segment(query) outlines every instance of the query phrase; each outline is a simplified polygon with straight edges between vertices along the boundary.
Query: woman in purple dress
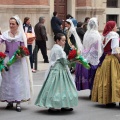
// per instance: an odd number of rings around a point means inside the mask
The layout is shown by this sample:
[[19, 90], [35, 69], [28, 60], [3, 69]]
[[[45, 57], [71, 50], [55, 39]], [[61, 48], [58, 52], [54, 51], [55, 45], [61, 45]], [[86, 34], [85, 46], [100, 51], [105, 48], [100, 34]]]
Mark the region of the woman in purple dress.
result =
[[[10, 109], [13, 108], [13, 103], [16, 103], [16, 111], [21, 112], [21, 108], [20, 103], [24, 101], [29, 101], [31, 97], [31, 91], [30, 87], [32, 83], [32, 80], [30, 67], [29, 58], [27, 57], [16, 56], [18, 59], [15, 63], [10, 66], [8, 71], [4, 71], [0, 74], [2, 74], [2, 80], [0, 88], [0, 101], [8, 103], [6, 107], [6, 109]], [[5, 59], [4, 64], [6, 64], [9, 59], [13, 56], [15, 51], [17, 50], [19, 46], [27, 46], [27, 42], [26, 37], [24, 33], [23, 28], [21, 22], [21, 21], [18, 16], [14, 16], [10, 18], [9, 23], [10, 30], [4, 32], [1, 36], [0, 43], [4, 43], [6, 47], [6, 48], [5, 52], [7, 56]]]
[[89, 63], [91, 68], [89, 70], [83, 67], [81, 64], [77, 63], [75, 73], [75, 79], [76, 87], [78, 91], [82, 90], [89, 89], [91, 90], [92, 88], [94, 77], [97, 67], [97, 66], [99, 62], [99, 58], [101, 57], [102, 51], [102, 44], [101, 37], [98, 31], [98, 23], [97, 18], [91, 18], [88, 23], [88, 29], [84, 36], [83, 41], [83, 45], [84, 49], [82, 53], [82, 55], [83, 55], [86, 60], [87, 58], [88, 63]]

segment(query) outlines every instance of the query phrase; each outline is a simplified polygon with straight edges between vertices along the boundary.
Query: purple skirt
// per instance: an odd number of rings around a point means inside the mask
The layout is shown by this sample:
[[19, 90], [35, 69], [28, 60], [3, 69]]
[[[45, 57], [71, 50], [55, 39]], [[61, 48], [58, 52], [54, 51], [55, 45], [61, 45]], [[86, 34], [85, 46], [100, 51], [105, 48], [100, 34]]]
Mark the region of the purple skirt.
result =
[[78, 91], [82, 90], [89, 89], [91, 90], [93, 85], [94, 78], [97, 68], [97, 64], [96, 66], [90, 65], [90, 69], [89, 70], [83, 67], [81, 64], [77, 63], [76, 65], [75, 76], [75, 81], [76, 87]]

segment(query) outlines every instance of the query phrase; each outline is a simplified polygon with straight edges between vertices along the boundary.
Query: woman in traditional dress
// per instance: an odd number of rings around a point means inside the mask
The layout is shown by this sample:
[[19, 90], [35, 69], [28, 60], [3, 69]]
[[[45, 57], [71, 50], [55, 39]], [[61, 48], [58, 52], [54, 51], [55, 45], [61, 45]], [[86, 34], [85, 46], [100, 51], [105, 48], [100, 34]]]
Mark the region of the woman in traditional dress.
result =
[[92, 93], [92, 101], [97, 102], [101, 104], [105, 104], [108, 107], [114, 107], [116, 105], [115, 102], [120, 102], [120, 54], [119, 39], [119, 35], [115, 32], [117, 31], [116, 22], [114, 21], [108, 21], [106, 24], [106, 25], [103, 32], [103, 43], [104, 51], [100, 61], [100, 65], [97, 70], [96, 73], [93, 86]]
[[[76, 28], [75, 28], [73, 23], [71, 19], [67, 19], [65, 22], [65, 25], [67, 29], [66, 32], [67, 39], [66, 42], [64, 49], [64, 50], [66, 53], [68, 55], [71, 49], [76, 49], [77, 47], [78, 53], [81, 53], [82, 49], [83, 51], [83, 46], [81, 42], [81, 40], [78, 35], [76, 31]], [[75, 64], [72, 64], [70, 70], [72, 74], [75, 70]]]
[[81, 64], [77, 63], [75, 73], [75, 79], [76, 87], [78, 91], [82, 90], [89, 89], [91, 90], [92, 88], [94, 77], [97, 67], [97, 66], [99, 62], [99, 58], [101, 57], [102, 53], [102, 41], [100, 33], [98, 31], [98, 23], [97, 18], [91, 18], [88, 23], [88, 30], [86, 32], [84, 36], [83, 43], [84, 51], [83, 49], [82, 55], [83, 55], [86, 60], [87, 58], [87, 60], [90, 65], [90, 69], [88, 69], [84, 68]]
[[55, 111], [53, 112], [60, 111], [60, 109], [64, 111], [72, 111], [73, 109], [72, 107], [76, 106], [78, 103], [78, 96], [73, 79], [70, 73], [68, 66], [67, 67], [68, 62], [66, 59], [66, 55], [64, 51], [63, 50], [64, 44], [65, 46], [66, 39], [65, 35], [61, 33], [58, 33], [55, 37], [55, 44], [51, 50], [50, 61], [50, 67], [48, 71], [46, 76], [45, 81], [36, 100], [35, 105], [43, 107], [48, 107], [50, 112]]
[[[30, 87], [32, 84], [32, 78], [31, 74], [30, 65], [28, 57], [22, 57], [21, 59], [21, 56], [17, 55], [18, 60], [13, 64], [10, 66], [8, 71], [3, 71], [2, 74], [2, 80], [0, 88], [0, 101], [4, 102], [8, 102], [6, 109], [10, 109], [13, 108], [13, 103], [16, 103], [16, 111], [21, 112], [21, 108], [20, 103], [22, 102], [29, 101], [31, 97], [31, 92], [32, 87]], [[10, 18], [9, 23], [10, 30], [5, 31], [1, 36], [0, 43], [4, 43], [6, 47], [6, 48], [5, 52], [7, 56], [5, 59], [4, 63], [6, 66], [6, 64], [9, 60], [14, 54], [16, 50], [17, 50], [19, 46], [26, 46], [27, 48], [27, 42], [26, 37], [24, 33], [23, 28], [21, 21], [18, 16], [14, 16]]]

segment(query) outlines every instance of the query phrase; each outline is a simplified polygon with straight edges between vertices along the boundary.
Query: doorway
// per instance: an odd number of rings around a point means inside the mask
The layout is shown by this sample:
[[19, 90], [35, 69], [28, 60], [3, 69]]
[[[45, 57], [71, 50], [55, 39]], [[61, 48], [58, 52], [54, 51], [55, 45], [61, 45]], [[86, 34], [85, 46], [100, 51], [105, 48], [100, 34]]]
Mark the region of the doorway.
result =
[[[54, 12], [55, 10], [58, 14], [58, 18], [61, 20], [64, 20], [65, 21], [66, 20], [67, 10], [67, 0], [54, 0]], [[64, 22], [63, 23], [63, 28], [64, 26]]]

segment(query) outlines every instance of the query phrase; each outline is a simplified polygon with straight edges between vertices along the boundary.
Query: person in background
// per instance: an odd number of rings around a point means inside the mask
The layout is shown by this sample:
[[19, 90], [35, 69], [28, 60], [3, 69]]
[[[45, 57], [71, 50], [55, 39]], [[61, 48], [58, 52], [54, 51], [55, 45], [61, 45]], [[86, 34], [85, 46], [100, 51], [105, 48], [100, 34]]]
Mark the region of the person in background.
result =
[[[102, 52], [102, 41], [100, 33], [98, 31], [98, 22], [97, 18], [94, 17], [90, 19], [88, 23], [88, 29], [85, 34], [84, 37], [83, 42], [83, 46], [84, 48], [81, 54], [83, 55], [83, 56], [88, 62], [90, 66], [90, 69], [88, 69], [84, 68], [81, 64], [77, 63], [75, 71], [75, 81], [76, 87], [78, 91], [89, 89], [92, 90], [93, 83], [96, 70], [98, 66], [99, 60], [100, 56], [101, 58]], [[91, 98], [91, 91], [90, 94], [89, 98]]]
[[[33, 27], [31, 26], [30, 19], [29, 17], [25, 17], [24, 20], [23, 24], [23, 28], [25, 32], [26, 33], [30, 33], [35, 34], [34, 31]], [[33, 54], [32, 45], [35, 38], [28, 38], [32, 40], [33, 41], [29, 42], [28, 41], [27, 39], [27, 46], [29, 50], [30, 54], [30, 57], [29, 57], [32, 71], [33, 73], [37, 72], [33, 69]]]
[[[6, 109], [12, 109], [13, 107], [13, 103], [16, 103], [16, 110], [17, 112], [21, 112], [21, 102], [26, 102], [30, 100], [31, 99], [32, 87], [32, 73], [30, 67], [30, 62], [28, 58], [29, 57], [22, 57], [18, 55], [16, 56], [18, 60], [13, 64], [10, 66], [8, 71], [5, 71], [1, 73], [2, 75], [2, 80], [0, 88], [0, 101], [9, 103], [6, 105]], [[23, 29], [23, 25], [21, 20], [20, 20], [19, 16], [15, 15], [17, 16], [12, 16], [9, 20], [9, 24], [10, 30], [8, 30], [2, 33], [0, 41], [0, 45], [2, 43], [4, 43], [6, 47], [5, 51], [6, 57], [4, 61], [4, 63], [5, 65], [18, 49], [19, 46], [23, 46], [27, 47], [27, 40]]]
[[77, 28], [76, 29], [77, 33], [81, 40], [81, 42], [83, 42], [83, 38], [85, 33], [83, 29], [83, 23], [82, 22], [78, 22], [77, 24]]
[[87, 30], [87, 25], [90, 19], [90, 17], [86, 17], [83, 24], [83, 29], [85, 33]]
[[53, 112], [68, 111], [72, 111], [74, 109], [71, 107], [77, 106], [78, 102], [78, 96], [74, 83], [72, 76], [70, 73], [68, 66], [68, 62], [66, 56], [66, 55], [63, 49], [64, 45], [65, 45], [66, 39], [65, 35], [61, 33], [59, 33], [54, 37], [55, 43], [52, 49], [51, 48], [50, 63], [50, 68], [49, 68], [46, 76], [45, 81], [40, 91], [36, 100], [35, 105], [42, 107], [50, 108], [48, 110], [49, 112]]
[[1, 29], [0, 27], [0, 36], [2, 34]]
[[54, 35], [56, 35], [58, 33], [63, 33], [62, 21], [58, 18], [58, 14], [55, 10], [55, 12], [53, 12], [53, 16], [51, 20], [51, 25]]
[[101, 57], [99, 66], [96, 72], [95, 79], [94, 77], [94, 82], [92, 92], [92, 96], [91, 100], [100, 104], [102, 104], [106, 106], [107, 107], [115, 107], [116, 105], [115, 101], [116, 102], [120, 102], [120, 67], [120, 53], [119, 40], [119, 36], [117, 32], [116, 33], [117, 29], [116, 22], [114, 21], [108, 21], [105, 26], [102, 34], [103, 36], [103, 47], [104, 51], [102, 57]]
[[49, 63], [48, 57], [47, 54], [47, 49], [46, 42], [48, 39], [46, 29], [44, 24], [45, 22], [45, 17], [41, 17], [40, 16], [39, 21], [35, 26], [34, 28], [36, 39], [36, 45], [38, 46], [37, 53], [40, 48], [44, 61], [44, 63]]
[[77, 23], [78, 23], [76, 19], [75, 18], [74, 19], [72, 15], [68, 14], [66, 15], [66, 19], [71, 19], [73, 23], [75, 28], [77, 27]]

